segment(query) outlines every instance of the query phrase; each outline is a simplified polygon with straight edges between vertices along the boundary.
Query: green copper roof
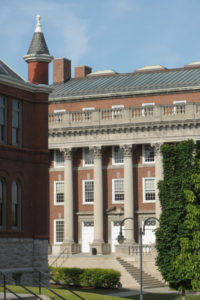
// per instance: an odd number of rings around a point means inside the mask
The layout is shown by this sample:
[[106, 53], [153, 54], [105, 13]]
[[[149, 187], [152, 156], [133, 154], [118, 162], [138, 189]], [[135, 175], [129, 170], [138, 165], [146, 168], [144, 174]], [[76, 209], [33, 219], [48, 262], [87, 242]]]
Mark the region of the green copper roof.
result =
[[50, 100], [56, 100], [56, 98], [66, 98], [76, 96], [77, 98], [85, 96], [96, 96], [105, 94], [105, 95], [114, 93], [114, 94], [126, 92], [141, 93], [147, 91], [165, 90], [170, 89], [179, 88], [200, 87], [200, 68], [185, 68], [181, 69], [168, 70], [155, 72], [145, 72], [125, 74], [120, 74], [105, 76], [89, 76], [85, 78], [81, 79], [72, 79], [64, 83], [60, 84], [53, 84], [53, 91], [50, 96]]

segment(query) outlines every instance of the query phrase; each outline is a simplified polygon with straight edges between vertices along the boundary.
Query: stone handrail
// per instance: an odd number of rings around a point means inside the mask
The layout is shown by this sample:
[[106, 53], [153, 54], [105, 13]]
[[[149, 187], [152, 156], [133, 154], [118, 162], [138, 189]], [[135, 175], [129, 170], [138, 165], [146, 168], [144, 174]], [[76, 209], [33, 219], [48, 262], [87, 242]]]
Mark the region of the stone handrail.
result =
[[[148, 245], [143, 245], [143, 255], [147, 256], [151, 256], [153, 253], [154, 251], [155, 253], [155, 247], [152, 243], [152, 245], [150, 244]], [[140, 249], [139, 245], [133, 245], [135, 246], [131, 246], [129, 251], [129, 255], [132, 256], [139, 256], [140, 254]]]
[[200, 118], [200, 103], [180, 103], [176, 104], [164, 105], [156, 106], [152, 105], [146, 106], [123, 108], [110, 109], [81, 111], [67, 112], [58, 112], [49, 114], [49, 128], [71, 127], [74, 128], [76, 127], [97, 126], [124, 124], [130, 123], [134, 124], [154, 122], [174, 121], [193, 120]]

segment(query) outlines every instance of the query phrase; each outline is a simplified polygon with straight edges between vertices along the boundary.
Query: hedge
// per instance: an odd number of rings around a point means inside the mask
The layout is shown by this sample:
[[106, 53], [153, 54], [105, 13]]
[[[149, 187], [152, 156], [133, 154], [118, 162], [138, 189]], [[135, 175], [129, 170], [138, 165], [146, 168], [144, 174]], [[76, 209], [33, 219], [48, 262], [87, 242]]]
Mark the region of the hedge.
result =
[[121, 275], [120, 272], [110, 269], [92, 268], [88, 269], [74, 268], [56, 268], [50, 267], [51, 276], [57, 281], [64, 284], [69, 285], [86, 287], [103, 288], [117, 288], [119, 284]]

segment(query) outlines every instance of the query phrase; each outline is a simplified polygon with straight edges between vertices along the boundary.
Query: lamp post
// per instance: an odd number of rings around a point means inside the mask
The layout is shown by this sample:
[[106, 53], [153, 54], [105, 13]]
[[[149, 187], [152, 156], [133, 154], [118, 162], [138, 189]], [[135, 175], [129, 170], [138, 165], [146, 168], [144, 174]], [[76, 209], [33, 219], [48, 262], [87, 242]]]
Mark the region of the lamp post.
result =
[[[148, 217], [144, 222], [144, 223], [143, 227], [140, 227], [139, 230], [139, 245], [140, 263], [140, 300], [143, 300], [143, 278], [142, 274], [143, 270], [143, 248], [142, 235], [146, 234], [145, 233], [145, 227], [149, 220], [154, 219], [158, 221], [159, 223], [159, 221], [157, 218], [153, 217]], [[131, 217], [128, 217], [124, 219], [120, 222], [120, 231], [117, 239], [119, 244], [121, 244], [123, 243], [125, 239], [124, 236], [122, 232], [122, 227], [125, 222], [128, 219], [132, 219], [130, 220], [136, 221], [135, 219]]]

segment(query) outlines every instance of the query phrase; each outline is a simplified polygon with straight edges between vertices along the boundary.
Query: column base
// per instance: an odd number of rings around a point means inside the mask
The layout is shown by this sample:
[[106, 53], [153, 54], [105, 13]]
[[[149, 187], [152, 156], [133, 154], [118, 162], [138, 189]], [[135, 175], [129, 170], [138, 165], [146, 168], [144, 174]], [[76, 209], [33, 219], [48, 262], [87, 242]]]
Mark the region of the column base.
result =
[[90, 252], [92, 255], [96, 255], [100, 254], [104, 255], [105, 254], [110, 254], [110, 244], [108, 244], [102, 241], [95, 241], [91, 244], [90, 245]]
[[133, 252], [133, 248], [137, 247], [139, 252], [139, 249], [138, 244], [137, 244], [133, 241], [127, 241], [122, 244], [116, 245], [115, 248], [115, 255], [118, 256], [130, 256]]
[[67, 241], [63, 242], [63, 243], [60, 248], [61, 252], [64, 252], [66, 254], [76, 254], [81, 252], [81, 248], [80, 244], [75, 243], [72, 241]]

